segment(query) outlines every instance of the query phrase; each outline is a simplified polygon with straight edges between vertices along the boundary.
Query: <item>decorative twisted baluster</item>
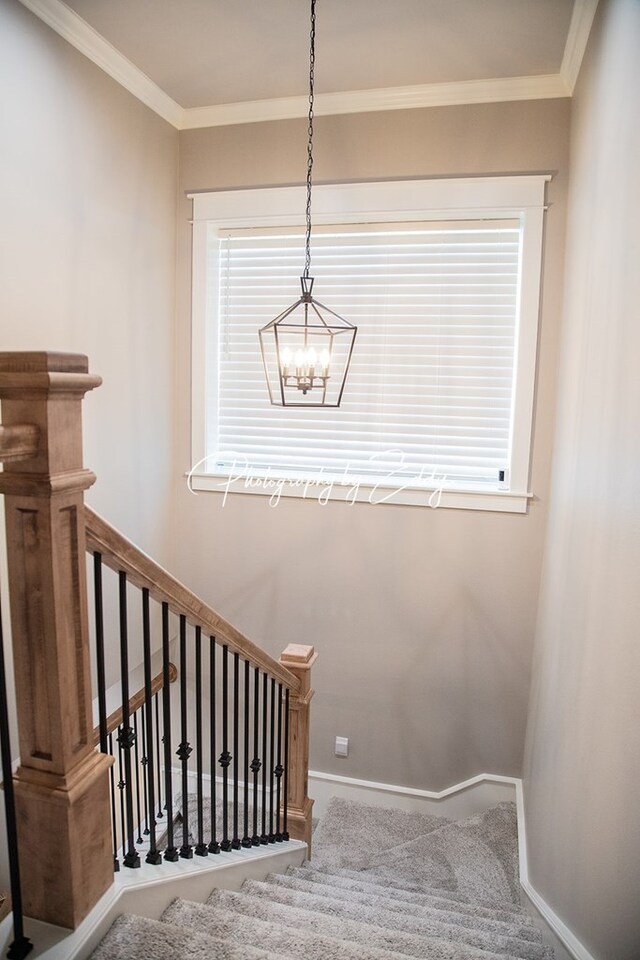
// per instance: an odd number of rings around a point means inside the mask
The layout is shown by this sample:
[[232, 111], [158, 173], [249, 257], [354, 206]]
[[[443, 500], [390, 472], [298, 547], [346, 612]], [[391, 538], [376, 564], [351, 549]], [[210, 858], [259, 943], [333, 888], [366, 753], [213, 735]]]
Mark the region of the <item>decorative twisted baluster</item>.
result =
[[123, 861], [125, 868], [140, 868], [140, 858], [135, 847], [134, 835], [133, 792], [131, 751], [134, 745], [136, 738], [131, 722], [129, 700], [128, 632], [127, 605], [127, 574], [123, 571], [119, 572], [120, 645], [122, 705], [122, 723], [118, 736], [118, 742], [123, 752], [126, 835], [126, 851]]
[[[149, 836], [149, 850], [145, 859], [148, 864], [158, 865], [163, 861], [156, 844], [155, 789], [153, 746], [152, 687], [151, 650], [150, 611], [149, 590], [145, 588], [142, 592], [143, 630], [144, 683], [145, 701], [142, 709], [143, 725], [145, 733], [145, 755], [143, 759], [144, 763], [145, 783], [145, 804], [147, 808], [147, 822], [145, 831]], [[158, 774], [160, 769], [158, 756]]]
[[244, 830], [242, 841], [243, 848], [251, 848], [252, 842], [249, 833], [249, 751], [250, 698], [249, 675], [250, 665], [248, 659], [244, 664], [244, 749], [243, 753], [244, 763], [244, 773], [243, 777], [244, 785], [243, 796]]
[[268, 767], [267, 756], [267, 746], [268, 726], [267, 722], [268, 710], [268, 677], [265, 671], [263, 675], [262, 720], [262, 756], [263, 758], [261, 792], [262, 822], [262, 832], [260, 837], [260, 841], [263, 845], [268, 843], [268, 836], [266, 831], [267, 803], [266, 799]]

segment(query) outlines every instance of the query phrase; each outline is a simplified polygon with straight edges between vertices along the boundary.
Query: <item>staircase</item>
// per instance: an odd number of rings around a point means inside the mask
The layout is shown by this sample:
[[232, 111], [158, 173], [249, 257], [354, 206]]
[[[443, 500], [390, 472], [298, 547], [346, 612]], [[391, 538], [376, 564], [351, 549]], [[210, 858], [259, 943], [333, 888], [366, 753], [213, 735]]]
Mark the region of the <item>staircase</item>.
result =
[[[100, 385], [83, 356], [37, 352], [0, 355], [0, 494], [4, 495], [19, 767], [12, 773], [9, 698], [5, 680], [0, 616], [0, 735], [13, 915], [12, 960], [22, 960], [35, 947], [39, 921], [74, 931], [94, 922], [93, 908], [114, 890], [114, 870], [131, 889], [144, 859], [162, 885], [180, 875], [183, 861], [212, 856], [218, 865], [240, 863], [239, 851], [256, 862], [291, 839], [304, 841], [313, 856], [304, 867], [245, 881], [240, 891], [214, 889], [205, 903], [174, 900], [159, 920], [146, 917], [120, 916], [93, 954], [94, 960], [293, 958], [300, 960], [391, 960], [395, 958], [548, 960], [553, 955], [519, 903], [516, 819], [512, 803], [459, 822], [333, 798], [311, 838], [313, 801], [308, 795], [309, 733], [314, 647], [290, 643], [277, 661], [85, 505], [84, 492], [96, 478], [82, 463], [81, 403], [86, 392]], [[108, 715], [106, 677], [119, 673], [117, 708]], [[86, 956], [80, 939], [77, 948], [62, 938], [55, 957]], [[92, 705], [92, 662], [97, 680], [97, 728]], [[144, 674], [144, 686], [132, 693], [136, 669]], [[87, 553], [94, 589], [87, 591]], [[169, 657], [172, 643], [177, 654], [177, 672]]]
[[129, 915], [120, 916], [92, 956], [92, 960], [170, 960], [276, 960], [400, 960], [403, 956], [437, 960], [553, 960], [553, 951], [543, 943], [542, 935], [518, 901], [516, 824], [513, 804], [501, 804], [483, 814], [460, 821], [376, 807], [334, 798], [314, 834], [314, 857], [301, 868], [289, 868], [285, 875], [270, 874], [262, 881], [246, 880], [239, 892], [214, 888], [205, 903], [176, 899], [158, 921]]

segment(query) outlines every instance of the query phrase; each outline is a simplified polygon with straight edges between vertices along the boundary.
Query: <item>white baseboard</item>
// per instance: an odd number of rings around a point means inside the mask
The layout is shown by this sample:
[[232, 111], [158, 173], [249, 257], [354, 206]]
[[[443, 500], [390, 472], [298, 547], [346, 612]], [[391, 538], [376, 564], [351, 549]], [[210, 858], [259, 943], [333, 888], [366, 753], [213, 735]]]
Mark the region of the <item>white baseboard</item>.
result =
[[520, 882], [522, 889], [537, 913], [551, 933], [551, 941], [557, 940], [573, 960], [596, 960], [574, 933], [554, 911], [532, 884], [529, 877], [528, 858], [526, 834], [526, 821], [522, 780], [516, 780], [516, 796], [519, 846], [519, 866]]
[[314, 817], [321, 817], [330, 798], [336, 796], [382, 806], [393, 806], [406, 810], [439, 815], [459, 819], [479, 813], [504, 800], [516, 801], [516, 782], [513, 778], [482, 774], [439, 792], [351, 778], [317, 771], [309, 771], [310, 794], [314, 799]]
[[309, 770], [310, 794], [315, 799], [314, 816], [321, 817], [330, 798], [335, 796], [387, 807], [398, 807], [405, 810], [435, 814], [458, 819], [477, 814], [504, 800], [516, 801], [518, 825], [520, 882], [522, 889], [549, 933], [548, 941], [557, 949], [559, 943], [569, 957], [575, 960], [596, 960], [532, 885], [529, 878], [522, 779], [488, 774], [481, 774], [438, 792], [358, 779]]

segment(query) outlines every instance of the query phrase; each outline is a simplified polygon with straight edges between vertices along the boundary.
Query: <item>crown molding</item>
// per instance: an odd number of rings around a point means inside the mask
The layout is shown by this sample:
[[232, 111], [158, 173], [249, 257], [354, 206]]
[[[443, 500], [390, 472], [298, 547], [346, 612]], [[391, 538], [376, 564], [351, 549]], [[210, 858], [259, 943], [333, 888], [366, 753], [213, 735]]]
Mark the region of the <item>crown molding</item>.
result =
[[[315, 95], [314, 115], [332, 115], [506, 101], [568, 97], [569, 93], [560, 75], [503, 78], [372, 89]], [[306, 117], [308, 112], [308, 97], [297, 97], [224, 104], [184, 110], [180, 129], [188, 129]]]
[[561, 76], [568, 90], [568, 95], [572, 96], [575, 87], [598, 5], [598, 0], [574, 0], [574, 6], [560, 71]]
[[184, 108], [177, 103], [85, 21], [60, 0], [19, 0], [22, 4], [37, 16], [63, 38], [152, 110], [179, 130]]
[[[317, 94], [315, 104], [315, 115], [332, 115], [456, 105], [568, 97], [573, 91], [598, 0], [575, 0], [575, 4], [561, 74], [488, 79]], [[19, 0], [22, 4], [131, 93], [178, 130], [195, 129], [214, 126], [251, 123], [306, 117], [309, 99], [305, 96], [222, 104], [195, 108], [184, 108], [170, 97], [85, 21], [60, 0]]]

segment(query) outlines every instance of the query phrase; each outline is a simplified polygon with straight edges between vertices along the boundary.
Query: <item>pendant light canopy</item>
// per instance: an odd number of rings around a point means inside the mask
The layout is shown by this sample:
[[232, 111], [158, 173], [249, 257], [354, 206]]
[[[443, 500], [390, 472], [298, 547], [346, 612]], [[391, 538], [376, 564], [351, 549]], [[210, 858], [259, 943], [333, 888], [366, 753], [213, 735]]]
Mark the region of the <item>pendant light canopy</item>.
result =
[[339, 407], [342, 399], [357, 330], [355, 326], [313, 297], [314, 280], [310, 275], [311, 202], [312, 194], [314, 95], [316, 0], [311, 0], [309, 79], [308, 144], [305, 262], [301, 283], [301, 296], [259, 331], [261, 351], [271, 404], [279, 406], [306, 407]]

